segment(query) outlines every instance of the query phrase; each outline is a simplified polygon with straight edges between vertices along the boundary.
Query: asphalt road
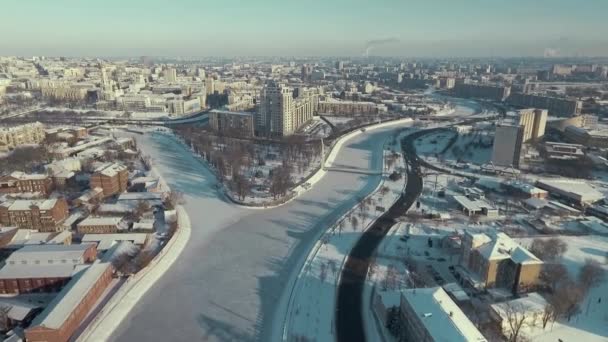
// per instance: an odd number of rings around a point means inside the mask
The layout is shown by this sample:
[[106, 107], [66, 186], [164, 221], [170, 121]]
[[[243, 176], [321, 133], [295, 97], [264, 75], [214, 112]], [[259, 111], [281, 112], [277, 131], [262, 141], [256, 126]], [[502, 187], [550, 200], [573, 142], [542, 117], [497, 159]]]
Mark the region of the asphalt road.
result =
[[338, 287], [338, 291], [336, 307], [336, 326], [338, 342], [348, 342], [365, 341], [365, 337], [363, 313], [363, 291], [370, 262], [376, 250], [392, 226], [396, 223], [396, 219], [404, 214], [414, 203], [422, 191], [423, 182], [420, 170], [420, 161], [415, 151], [414, 142], [418, 137], [428, 134], [433, 130], [424, 130], [412, 134], [404, 138], [404, 154], [408, 168], [407, 175], [408, 179], [405, 191], [395, 204], [370, 227], [361, 237], [348, 256], [344, 266]]

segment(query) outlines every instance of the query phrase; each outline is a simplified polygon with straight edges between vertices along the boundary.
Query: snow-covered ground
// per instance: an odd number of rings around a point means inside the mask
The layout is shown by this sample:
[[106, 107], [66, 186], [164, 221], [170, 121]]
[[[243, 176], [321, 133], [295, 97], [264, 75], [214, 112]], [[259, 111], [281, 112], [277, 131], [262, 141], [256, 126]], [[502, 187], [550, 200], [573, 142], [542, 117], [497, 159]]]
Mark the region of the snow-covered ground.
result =
[[[367, 229], [373, 221], [379, 217], [384, 211], [377, 211], [376, 207], [381, 207], [386, 210], [397, 200], [404, 187], [405, 179], [394, 181], [388, 180], [388, 176], [394, 169], [403, 170], [405, 166], [401, 157], [397, 163], [390, 168], [376, 191], [368, 197], [370, 199], [369, 210], [362, 212], [359, 206], [355, 207], [335, 224], [328, 229], [310, 254], [299, 276], [292, 294], [286, 318], [283, 339], [289, 341], [296, 341], [304, 338], [311, 341], [330, 341], [334, 339], [334, 308], [336, 300], [336, 291], [342, 266], [349, 252], [360, 237], [363, 231]], [[399, 144], [389, 147], [387, 138], [387, 148], [386, 155], [392, 154], [391, 147], [395, 151], [401, 151]], [[354, 216], [358, 219], [356, 224], [349, 218]], [[385, 186], [388, 191], [378, 191]]]
[[[158, 170], [173, 189], [183, 192], [186, 200], [185, 206], [192, 221], [192, 235], [180, 258], [142, 299], [131, 313], [130, 320], [121, 322], [111, 341], [151, 340], [258, 341], [275, 341], [280, 339], [290, 290], [308, 254], [322, 233], [356, 203], [358, 198], [366, 196], [378, 186], [381, 177], [346, 172], [330, 171], [310, 190], [291, 202], [279, 207], [265, 210], [252, 210], [236, 206], [222, 198], [221, 192], [216, 188], [217, 181], [210, 171], [180, 143], [170, 136], [159, 134], [138, 136], [138, 147], [154, 159]], [[377, 168], [382, 164], [383, 142], [395, 128], [384, 128], [363, 133], [349, 141], [338, 154], [335, 163], [348, 168], [362, 169]]]
[[[544, 342], [561, 341], [578, 341], [593, 342], [608, 341], [608, 303], [608, 279], [605, 279], [600, 285], [590, 290], [587, 296], [580, 305], [581, 312], [573, 317], [569, 323], [563, 319], [549, 326], [544, 330], [539, 328], [525, 331], [526, 335], [533, 341]], [[576, 279], [580, 268], [584, 265], [585, 259], [589, 258], [597, 260], [608, 273], [608, 264], [606, 264], [606, 257], [608, 250], [608, 237], [590, 235], [588, 236], [571, 236], [563, 237], [562, 240], [567, 244], [568, 248], [561, 261], [568, 270], [571, 277]], [[523, 246], [531, 243], [532, 239], [518, 239]]]

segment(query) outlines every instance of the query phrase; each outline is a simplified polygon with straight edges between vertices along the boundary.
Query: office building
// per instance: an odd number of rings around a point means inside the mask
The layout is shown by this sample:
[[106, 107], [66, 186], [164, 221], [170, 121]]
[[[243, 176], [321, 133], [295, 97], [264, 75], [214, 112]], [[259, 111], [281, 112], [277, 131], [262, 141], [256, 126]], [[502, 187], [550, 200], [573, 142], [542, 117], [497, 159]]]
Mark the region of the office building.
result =
[[212, 110], [209, 114], [209, 124], [212, 129], [218, 132], [227, 133], [233, 133], [239, 136], [251, 137], [254, 133], [254, 118], [253, 113]]
[[510, 167], [518, 168], [521, 155], [521, 150], [523, 142], [523, 127], [518, 125], [512, 125], [500, 124], [496, 126], [496, 128], [492, 156], [492, 163], [497, 166]]
[[508, 97], [507, 102], [513, 106], [527, 108], [531, 107], [534, 108], [547, 109], [549, 115], [556, 116], [572, 116], [580, 114], [582, 109], [582, 102], [577, 100], [537, 95], [514, 93]]
[[478, 289], [495, 288], [502, 288], [507, 289], [513, 293], [523, 293], [535, 288], [539, 285], [539, 278], [543, 263], [540, 259], [502, 232], [494, 233], [477, 233], [466, 232], [462, 240], [460, 265], [465, 269], [459, 268], [459, 272], [464, 280], [471, 286]]
[[523, 127], [523, 141], [524, 143], [532, 140], [536, 140], [544, 136], [548, 113], [548, 110], [529, 108], [531, 109], [523, 109], [518, 111], [519, 121], [519, 125]]

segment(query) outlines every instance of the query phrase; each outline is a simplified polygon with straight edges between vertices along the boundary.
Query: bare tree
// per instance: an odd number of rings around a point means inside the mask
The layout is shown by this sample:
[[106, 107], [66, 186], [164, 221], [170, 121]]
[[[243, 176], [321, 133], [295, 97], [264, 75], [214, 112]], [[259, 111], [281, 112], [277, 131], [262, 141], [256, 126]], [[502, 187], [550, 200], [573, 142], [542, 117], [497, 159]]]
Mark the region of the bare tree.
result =
[[340, 236], [344, 227], [344, 220], [340, 220], [338, 224], [338, 232]]
[[165, 197], [164, 204], [166, 208], [170, 210], [175, 208], [175, 206], [179, 204], [183, 204], [184, 201], [182, 193], [174, 190], [170, 190], [172, 191], [167, 192]]
[[508, 329], [508, 335], [507, 337], [509, 342], [517, 342], [522, 341], [522, 334], [521, 329], [526, 325], [528, 317], [527, 313], [524, 307], [520, 304], [508, 302], [503, 306], [504, 310], [504, 315], [503, 319], [506, 319], [506, 326]]
[[579, 306], [585, 295], [584, 289], [582, 289], [578, 283], [568, 278], [567, 280], [561, 281], [555, 290], [554, 294], [551, 298], [551, 302], [554, 308], [555, 312], [553, 319], [555, 320], [558, 317], [566, 317], [569, 321], [573, 315], [579, 312]]
[[585, 291], [597, 286], [606, 278], [606, 271], [604, 270], [599, 262], [593, 259], [587, 258], [583, 266], [579, 271], [578, 278], [581, 285]]
[[553, 291], [556, 289], [559, 282], [568, 279], [568, 272], [563, 264], [559, 264], [545, 263], [542, 267], [540, 275], [540, 279], [544, 285], [548, 287]]
[[377, 267], [378, 265], [375, 257], [372, 257], [369, 263], [368, 270], [368, 279], [371, 279], [374, 275], [377, 269]]
[[351, 214], [350, 218], [350, 222], [352, 226], [354, 231], [356, 231], [358, 230], [358, 226], [359, 222], [356, 216]]
[[11, 308], [10, 307], [5, 305], [1, 305], [0, 308], [0, 331], [7, 331], [11, 328], [10, 319], [8, 315], [8, 311], [9, 312]]
[[542, 239], [536, 238], [538, 239], [534, 239], [530, 247], [530, 251], [535, 255], [544, 261], [555, 261], [561, 258], [563, 254], [567, 251], [567, 244], [562, 241], [561, 239], [557, 238]]
[[250, 193], [251, 189], [251, 184], [249, 180], [244, 176], [238, 173], [236, 173], [233, 177], [233, 183], [235, 187], [236, 192], [239, 197], [240, 200], [242, 200]]
[[544, 329], [548, 323], [549, 321], [554, 320], [555, 313], [555, 309], [552, 304], [553, 303], [549, 302], [545, 305], [541, 319], [542, 323], [542, 328]]

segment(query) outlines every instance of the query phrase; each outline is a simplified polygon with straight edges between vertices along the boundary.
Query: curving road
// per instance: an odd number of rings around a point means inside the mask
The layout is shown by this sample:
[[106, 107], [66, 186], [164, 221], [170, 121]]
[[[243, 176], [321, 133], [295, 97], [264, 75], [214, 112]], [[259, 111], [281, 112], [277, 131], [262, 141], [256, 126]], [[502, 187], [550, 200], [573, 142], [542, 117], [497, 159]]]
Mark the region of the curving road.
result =
[[348, 342], [365, 341], [365, 337], [363, 313], [363, 291], [367, 277], [368, 268], [373, 255], [385, 236], [396, 222], [397, 218], [405, 213], [413, 204], [422, 190], [423, 182], [420, 170], [420, 165], [413, 143], [417, 138], [427, 134], [433, 130], [425, 130], [410, 134], [404, 140], [404, 157], [408, 165], [406, 191], [391, 208], [384, 214], [366, 231], [362, 235], [348, 255], [342, 271], [338, 288], [336, 307], [336, 326], [338, 342]]
[[[356, 203], [358, 198], [370, 193], [380, 181], [380, 176], [345, 172], [329, 172], [310, 190], [297, 199], [277, 208], [261, 210], [238, 207], [222, 199], [215, 187], [216, 181], [213, 175], [181, 145], [169, 137], [161, 135], [141, 136], [139, 146], [156, 161], [157, 167], [171, 187], [185, 193], [187, 210], [192, 220], [192, 237], [179, 259], [141, 300], [130, 315], [130, 320], [122, 322], [113, 335], [112, 341], [279, 341], [289, 291], [302, 264], [321, 232]], [[335, 165], [345, 168], [361, 169], [382, 168], [382, 143], [392, 132], [395, 126], [363, 133], [347, 142], [336, 158]]]

